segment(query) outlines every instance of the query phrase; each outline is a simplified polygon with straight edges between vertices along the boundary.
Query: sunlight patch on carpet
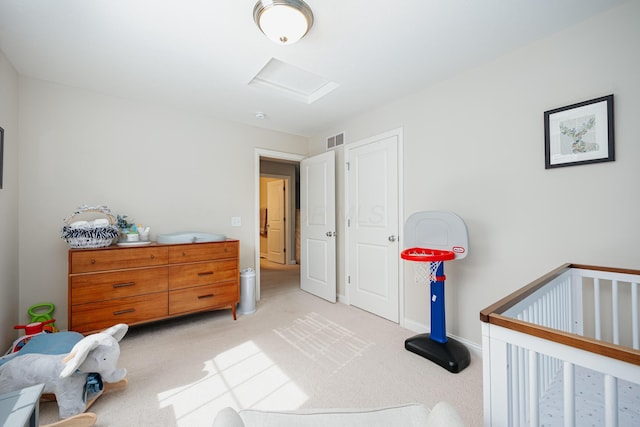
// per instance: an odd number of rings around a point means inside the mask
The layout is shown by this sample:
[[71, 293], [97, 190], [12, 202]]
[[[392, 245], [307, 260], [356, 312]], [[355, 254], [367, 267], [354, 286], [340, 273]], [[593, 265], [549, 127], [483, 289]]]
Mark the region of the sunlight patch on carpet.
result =
[[252, 341], [248, 341], [205, 362], [198, 378], [185, 384], [158, 394], [161, 408], [172, 407], [178, 426], [210, 425], [218, 411], [229, 406], [237, 410], [247, 408], [274, 407], [284, 410], [299, 408], [309, 397]]
[[373, 342], [357, 337], [354, 332], [316, 313], [312, 312], [304, 317], [296, 319], [291, 326], [275, 329], [274, 332], [307, 357], [325, 368], [329, 369], [334, 373], [340, 370], [359, 357], [368, 349], [373, 346]]

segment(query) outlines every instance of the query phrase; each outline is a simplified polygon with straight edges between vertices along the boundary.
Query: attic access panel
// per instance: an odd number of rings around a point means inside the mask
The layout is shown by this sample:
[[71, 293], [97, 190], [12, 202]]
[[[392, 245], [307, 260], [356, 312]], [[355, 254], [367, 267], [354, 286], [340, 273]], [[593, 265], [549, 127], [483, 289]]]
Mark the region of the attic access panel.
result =
[[249, 83], [249, 85], [267, 89], [289, 98], [309, 104], [315, 102], [335, 89], [340, 85], [325, 78], [274, 58], [271, 58], [261, 70]]

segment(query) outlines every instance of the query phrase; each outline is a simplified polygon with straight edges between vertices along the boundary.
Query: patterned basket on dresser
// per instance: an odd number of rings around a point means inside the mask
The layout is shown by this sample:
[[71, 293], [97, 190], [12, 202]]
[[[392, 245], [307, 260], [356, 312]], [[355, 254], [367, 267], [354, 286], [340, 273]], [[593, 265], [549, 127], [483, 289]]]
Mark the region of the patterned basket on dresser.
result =
[[[85, 205], [82, 205], [64, 220], [64, 224], [61, 230], [61, 238], [67, 242], [71, 248], [100, 248], [110, 246], [119, 235], [120, 230], [115, 223], [116, 221], [110, 210], [105, 206], [90, 207]], [[89, 221], [81, 221], [77, 218], [84, 216], [97, 216], [101, 217], [97, 224], [95, 220]]]

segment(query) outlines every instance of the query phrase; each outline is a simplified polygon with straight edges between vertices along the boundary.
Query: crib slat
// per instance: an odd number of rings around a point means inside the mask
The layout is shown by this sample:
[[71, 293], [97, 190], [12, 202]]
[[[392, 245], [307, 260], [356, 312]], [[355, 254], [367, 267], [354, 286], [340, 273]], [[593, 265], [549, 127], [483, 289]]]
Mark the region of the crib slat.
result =
[[552, 295], [550, 291], [542, 297], [540, 311], [543, 323], [543, 324], [548, 326], [553, 327], [553, 323], [555, 320], [556, 313], [553, 312], [553, 306]]
[[601, 340], [601, 317], [600, 294], [600, 283], [599, 278], [594, 278], [594, 308], [595, 330], [595, 339]]
[[613, 320], [612, 318], [613, 340], [613, 344], [620, 344], [619, 331], [619, 308], [618, 281], [613, 279], [612, 284], [612, 311]]
[[618, 427], [618, 397], [617, 378], [611, 375], [605, 375], [604, 382], [605, 415], [605, 427]]
[[511, 406], [513, 410], [512, 415], [512, 420], [510, 425], [514, 426], [520, 424], [520, 402], [522, 398], [520, 394], [519, 380], [521, 372], [520, 371], [520, 367], [518, 363], [518, 355], [519, 347], [515, 346], [511, 346], [511, 364], [512, 368], [511, 372], [512, 390], [512, 399]]
[[564, 427], [575, 427], [575, 384], [574, 380], [575, 374], [575, 369], [574, 364], [564, 360], [563, 367], [563, 390], [564, 412]]
[[575, 333], [579, 335], [584, 335], [584, 324], [583, 303], [584, 283], [583, 278], [577, 274], [573, 274], [571, 277], [571, 287], [570, 291], [571, 299], [571, 321], [572, 323], [571, 332]]
[[545, 300], [545, 305], [548, 307], [550, 312], [547, 312], [546, 316], [546, 320], [547, 324], [554, 328], [557, 328], [560, 320], [561, 312], [558, 310], [556, 310], [557, 306], [557, 302], [556, 297], [557, 293], [557, 289], [553, 289], [549, 294], [546, 302]]
[[539, 427], [539, 401], [538, 378], [538, 356], [536, 352], [532, 350], [529, 350], [529, 410], [528, 408], [529, 416], [529, 425], [532, 427]]
[[528, 380], [525, 369], [525, 349], [518, 347], [518, 359], [517, 363], [519, 368], [518, 371], [518, 393], [519, 397], [518, 404], [518, 425], [526, 425], [526, 408], [527, 410], [526, 402], [527, 398], [526, 397], [527, 386], [526, 383]]
[[638, 283], [634, 282], [632, 284], [632, 330], [633, 348], [637, 350], [640, 349], [639, 344], [638, 321], [639, 323], [638, 314]]

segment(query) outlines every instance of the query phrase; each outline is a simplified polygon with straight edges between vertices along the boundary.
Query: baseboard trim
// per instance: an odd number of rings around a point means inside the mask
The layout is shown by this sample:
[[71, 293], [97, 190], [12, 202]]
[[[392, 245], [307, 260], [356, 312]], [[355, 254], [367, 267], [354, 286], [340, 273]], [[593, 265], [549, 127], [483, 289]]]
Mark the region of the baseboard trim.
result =
[[[410, 319], [405, 318], [403, 324], [401, 324], [404, 328], [414, 332], [417, 334], [430, 332], [430, 326], [420, 323]], [[482, 356], [482, 346], [474, 342], [458, 336], [451, 334], [446, 335], [460, 342], [466, 346], [477, 356], [481, 358]], [[337, 302], [349, 305], [346, 295], [341, 294], [337, 294]]]

